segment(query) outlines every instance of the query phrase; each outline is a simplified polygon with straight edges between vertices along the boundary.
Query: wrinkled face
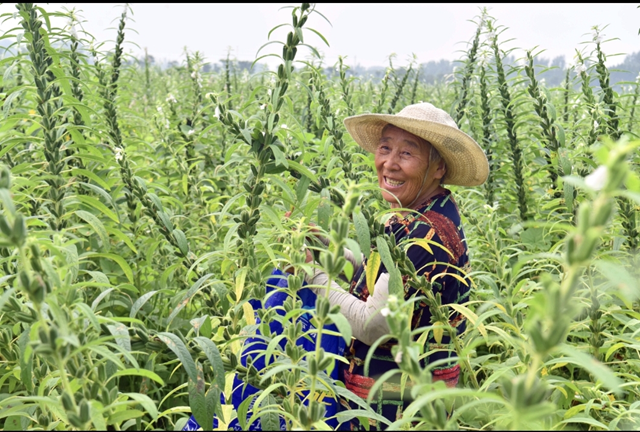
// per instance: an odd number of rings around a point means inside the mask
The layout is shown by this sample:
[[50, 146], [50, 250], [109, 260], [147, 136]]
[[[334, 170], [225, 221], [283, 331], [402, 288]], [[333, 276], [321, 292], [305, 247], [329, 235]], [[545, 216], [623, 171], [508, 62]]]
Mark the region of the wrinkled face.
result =
[[440, 183], [439, 179], [444, 175], [444, 164], [437, 164], [437, 166], [429, 166], [429, 157], [431, 145], [420, 138], [404, 130], [394, 126], [387, 126], [383, 130], [375, 155], [375, 164], [380, 188], [384, 199], [391, 203], [391, 207], [403, 207], [407, 208], [412, 204], [419, 204], [437, 189]]

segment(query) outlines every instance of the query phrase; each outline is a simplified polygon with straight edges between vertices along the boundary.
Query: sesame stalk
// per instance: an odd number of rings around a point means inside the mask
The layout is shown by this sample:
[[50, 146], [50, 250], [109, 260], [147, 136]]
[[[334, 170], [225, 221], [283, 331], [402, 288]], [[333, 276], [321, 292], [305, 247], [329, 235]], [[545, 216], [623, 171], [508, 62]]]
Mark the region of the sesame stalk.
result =
[[20, 3], [15, 6], [23, 15], [22, 26], [26, 32], [30, 34], [28, 50], [33, 70], [34, 83], [36, 88], [37, 112], [40, 117], [44, 139], [44, 154], [47, 162], [46, 166], [50, 176], [45, 180], [48, 185], [47, 195], [50, 203], [48, 207], [53, 219], [49, 225], [55, 232], [65, 228], [67, 224], [63, 217], [65, 213], [64, 199], [66, 195], [65, 181], [62, 174], [66, 167], [66, 161], [62, 154], [63, 140], [63, 135], [58, 132], [63, 125], [58, 123], [61, 119], [58, 113], [62, 107], [61, 93], [51, 69], [53, 61], [46, 48], [46, 42], [41, 32], [42, 28], [42, 22], [38, 17], [35, 5], [28, 3]]
[[483, 12], [470, 48], [467, 54], [467, 59], [464, 61], [465, 65], [462, 80], [459, 98], [459, 102], [456, 104], [454, 119], [458, 126], [464, 115], [469, 96], [469, 88], [475, 64], [479, 46], [479, 41], [481, 32], [484, 25], [485, 17], [486, 12]]
[[485, 66], [481, 63], [479, 67], [480, 95], [481, 101], [480, 105], [481, 109], [482, 125], [482, 142], [487, 158], [489, 166], [489, 174], [485, 186], [487, 202], [491, 205], [493, 204], [495, 198], [494, 181], [494, 164], [492, 148], [491, 147], [493, 131], [491, 109], [489, 101], [489, 94]]
[[531, 51], [526, 52], [528, 62], [525, 67], [525, 71], [530, 81], [528, 88], [528, 92], [533, 99], [534, 110], [539, 117], [541, 122], [540, 124], [545, 140], [544, 144], [548, 152], [544, 152], [548, 167], [548, 172], [555, 198], [559, 198], [562, 194], [557, 189], [558, 172], [561, 168], [559, 162], [557, 168], [552, 161], [559, 159], [557, 153], [560, 146], [556, 133], [559, 126], [555, 124], [555, 118], [551, 115], [555, 112], [552, 103], [540, 89], [538, 82], [535, 76], [533, 61], [533, 57]]
[[524, 158], [518, 140], [516, 128], [516, 119], [513, 110], [512, 98], [506, 78], [503, 65], [501, 51], [498, 45], [497, 39], [497, 35], [493, 30], [492, 22], [487, 23], [490, 33], [491, 47], [494, 53], [494, 60], [497, 73], [498, 85], [501, 98], [502, 109], [506, 124], [506, 127], [514, 170], [517, 192], [517, 198], [520, 217], [524, 222], [529, 218], [527, 205], [526, 188], [523, 172]]
[[391, 101], [388, 110], [388, 114], [392, 114], [399, 99], [406, 85], [409, 76], [413, 68], [413, 60], [409, 66], [408, 70], [405, 73], [400, 83], [396, 86], [396, 91]]

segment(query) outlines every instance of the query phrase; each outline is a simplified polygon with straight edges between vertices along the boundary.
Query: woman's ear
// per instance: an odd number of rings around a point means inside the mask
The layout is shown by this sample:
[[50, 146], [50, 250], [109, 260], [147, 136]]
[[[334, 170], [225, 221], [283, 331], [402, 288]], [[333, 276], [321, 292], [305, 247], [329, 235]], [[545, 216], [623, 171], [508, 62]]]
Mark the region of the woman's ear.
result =
[[446, 172], [446, 165], [444, 160], [440, 160], [438, 164], [438, 166], [434, 174], [434, 178], [437, 179], [441, 179], [445, 176]]

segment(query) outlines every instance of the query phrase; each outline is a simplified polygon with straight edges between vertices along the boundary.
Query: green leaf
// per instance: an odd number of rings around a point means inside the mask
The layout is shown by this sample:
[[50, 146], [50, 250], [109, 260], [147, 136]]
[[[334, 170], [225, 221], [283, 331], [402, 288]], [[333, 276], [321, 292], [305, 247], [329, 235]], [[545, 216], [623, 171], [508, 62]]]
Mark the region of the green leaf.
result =
[[622, 382], [614, 373], [611, 369], [591, 356], [580, 351], [568, 345], [562, 345], [559, 350], [565, 355], [547, 362], [546, 365], [563, 362], [572, 363], [582, 368], [586, 371], [590, 373], [607, 388], [620, 396], [622, 392], [621, 386]]
[[365, 271], [367, 288], [370, 295], [374, 295], [374, 290], [376, 278], [381, 265], [381, 261], [380, 254], [376, 251], [371, 251], [370, 254], [368, 262], [367, 260]]
[[4, 306], [11, 296], [15, 290], [13, 287], [8, 289], [0, 296], [0, 312]]
[[362, 213], [358, 210], [353, 212], [353, 220], [356, 232], [357, 237], [361, 250], [364, 254], [368, 260], [371, 252], [371, 241], [369, 228], [368, 223], [366, 219]]
[[[93, 197], [86, 195], [77, 195], [73, 197], [82, 203], [90, 206], [94, 208], [115, 222], [120, 223], [118, 216], [111, 210], [105, 205], [97, 199]], [[95, 190], [100, 188], [96, 186], [86, 184]]]
[[201, 365], [196, 362], [197, 372], [197, 379], [193, 380], [189, 377], [188, 384], [189, 402], [193, 415], [198, 423], [205, 431], [212, 430], [213, 417], [209, 418], [207, 416], [207, 409], [205, 395], [205, 383]]
[[351, 326], [347, 319], [340, 312], [335, 314], [329, 314], [329, 317], [336, 326], [347, 344], [351, 342], [352, 335], [352, 331]]
[[131, 343], [130, 336], [128, 330], [126, 326], [120, 323], [114, 325], [107, 325], [108, 329], [114, 337], [117, 344], [123, 349], [127, 351], [131, 351]]
[[[272, 410], [269, 410], [261, 416], [261, 425], [263, 430], [270, 431], [275, 431], [280, 430], [280, 424], [279, 417], [278, 413]], [[271, 394], [269, 394], [266, 399], [265, 402], [267, 406], [278, 406], [275, 397]]]
[[178, 229], [174, 229], [173, 231], [173, 235], [175, 239], [182, 254], [186, 256], [189, 251], [189, 246], [185, 235], [183, 231]]
[[114, 290], [114, 288], [110, 288], [100, 293], [96, 299], [92, 302], [91, 309], [94, 311], [101, 301], [110, 293]]
[[86, 211], [80, 210], [76, 210], [75, 214], [89, 224], [100, 238], [104, 247], [106, 251], [109, 251], [110, 245], [108, 234], [102, 222], [94, 215]]
[[112, 425], [116, 424], [119, 425], [123, 422], [127, 420], [144, 416], [145, 414], [144, 412], [139, 410], [133, 409], [128, 409], [121, 411], [117, 411], [109, 416], [107, 423], [108, 425]]
[[330, 195], [328, 189], [324, 188], [321, 192], [321, 198], [320, 202], [318, 206], [318, 225], [326, 231], [329, 229], [329, 220], [332, 214], [331, 203]]
[[100, 253], [88, 252], [84, 254], [83, 253], [83, 257], [90, 258], [106, 258], [114, 261], [120, 266], [130, 283], [134, 284], [133, 272], [131, 268], [127, 263], [121, 256], [110, 253]]
[[167, 322], [169, 325], [178, 314], [188, 303], [192, 296], [203, 287], [204, 282], [208, 279], [214, 274], [208, 273], [196, 281], [190, 288], [182, 298], [182, 299], [167, 319]]
[[29, 343], [30, 339], [30, 327], [27, 327], [19, 337], [18, 344], [20, 355], [20, 364], [21, 372], [20, 370], [21, 381], [29, 392], [33, 392], [33, 357], [32, 355], [33, 351], [32, 347]]
[[303, 175], [308, 177], [312, 182], [316, 182], [318, 181], [316, 175], [307, 168], [303, 166], [297, 162], [292, 160], [288, 160], [288, 163], [290, 167], [291, 168]]
[[162, 342], [166, 344], [171, 351], [173, 351], [180, 361], [185, 369], [190, 379], [195, 382], [197, 381], [198, 377], [195, 363], [188, 350], [180, 338], [172, 333], [164, 332], [160, 332], [157, 336]]
[[146, 293], [136, 300], [132, 306], [130, 312], [129, 317], [134, 318], [137, 313], [144, 304], [154, 295], [159, 291], [154, 290], [147, 293]]
[[104, 407], [102, 403], [93, 399], [92, 401], [89, 401], [90, 405], [90, 412], [91, 420], [96, 430], [107, 430], [106, 422], [103, 416]]
[[206, 337], [199, 336], [194, 339], [202, 351], [204, 352], [212, 367], [214, 372], [215, 383], [211, 383], [213, 387], [221, 391], [224, 391], [225, 385], [225, 373], [221, 355], [215, 343]]
[[[158, 415], [157, 407], [155, 401], [145, 394], [129, 392], [131, 393], [122, 393], [125, 395], [139, 403], [149, 414], [152, 419], [155, 419]], [[154, 380], [158, 382], [162, 385], [164, 385], [163, 381], [156, 375], [152, 372], [148, 371], [157, 378], [148, 375], [147, 377]], [[160, 381], [157, 380], [160, 379]]]
[[543, 228], [529, 228], [521, 232], [521, 238], [522, 242], [526, 245], [528, 249], [535, 250], [545, 250], [548, 244], [544, 237], [544, 232]]
[[139, 376], [147, 378], [153, 380], [161, 385], [165, 385], [163, 379], [155, 373], [146, 369], [136, 368], [127, 368], [129, 369], [120, 370], [115, 373], [108, 378], [106, 382], [108, 382], [112, 379], [121, 376]]
[[404, 290], [400, 273], [392, 259], [391, 254], [386, 239], [382, 236], [378, 236], [376, 239], [376, 245], [385, 268], [389, 274], [389, 295], [395, 295], [399, 298], [404, 298]]

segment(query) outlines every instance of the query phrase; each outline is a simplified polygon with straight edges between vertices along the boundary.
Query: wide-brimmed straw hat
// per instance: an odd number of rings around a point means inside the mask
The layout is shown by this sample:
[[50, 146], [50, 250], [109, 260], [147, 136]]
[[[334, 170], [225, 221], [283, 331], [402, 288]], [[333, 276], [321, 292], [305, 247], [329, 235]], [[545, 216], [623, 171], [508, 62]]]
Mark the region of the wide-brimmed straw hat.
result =
[[382, 131], [387, 124], [391, 124], [426, 140], [439, 152], [446, 165], [446, 172], [443, 182], [450, 185], [471, 186], [481, 185], [487, 179], [489, 172], [489, 166], [485, 153], [475, 140], [460, 130], [450, 115], [443, 110], [436, 107], [429, 103], [418, 103], [406, 107], [396, 114], [365, 114], [348, 117], [344, 121], [346, 129], [360, 146], [371, 153], [375, 153], [378, 146]]

